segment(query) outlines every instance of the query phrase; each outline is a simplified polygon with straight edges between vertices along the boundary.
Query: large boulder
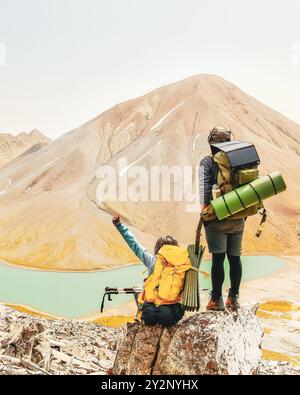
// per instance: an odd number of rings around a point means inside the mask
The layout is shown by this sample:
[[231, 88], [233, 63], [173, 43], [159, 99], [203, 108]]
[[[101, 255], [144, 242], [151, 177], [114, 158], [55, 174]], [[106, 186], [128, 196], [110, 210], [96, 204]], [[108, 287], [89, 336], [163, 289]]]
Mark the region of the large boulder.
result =
[[228, 311], [222, 312], [207, 312], [195, 314], [185, 319], [172, 328], [164, 328], [160, 326], [148, 327], [142, 323], [128, 324], [126, 333], [122, 344], [118, 351], [112, 372], [114, 375], [125, 374], [184, 375], [229, 375], [240, 374], [245, 375], [257, 373], [261, 357], [260, 349], [263, 333], [262, 327], [256, 315], [258, 304], [249, 304], [244, 306], [237, 312]]

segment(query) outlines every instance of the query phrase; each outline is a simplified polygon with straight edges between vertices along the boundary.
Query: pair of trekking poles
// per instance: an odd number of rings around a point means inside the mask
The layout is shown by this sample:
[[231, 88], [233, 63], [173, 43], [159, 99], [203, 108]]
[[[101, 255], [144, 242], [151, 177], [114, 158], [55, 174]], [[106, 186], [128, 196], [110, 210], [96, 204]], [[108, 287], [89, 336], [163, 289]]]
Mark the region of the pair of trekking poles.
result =
[[105, 293], [104, 293], [101, 305], [101, 313], [103, 313], [104, 309], [104, 307], [106, 296], [111, 303], [112, 300], [112, 295], [121, 295], [119, 294], [133, 295], [137, 306], [139, 306], [138, 299], [138, 295], [143, 292], [143, 288], [142, 287], [136, 286], [137, 287], [127, 288], [114, 288], [106, 287], [105, 289]]

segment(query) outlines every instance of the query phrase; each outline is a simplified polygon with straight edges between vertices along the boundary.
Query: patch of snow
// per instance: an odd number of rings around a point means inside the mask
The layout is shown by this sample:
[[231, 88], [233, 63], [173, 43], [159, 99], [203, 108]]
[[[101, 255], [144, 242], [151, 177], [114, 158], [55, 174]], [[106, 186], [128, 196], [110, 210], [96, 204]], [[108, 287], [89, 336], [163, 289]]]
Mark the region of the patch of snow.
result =
[[0, 192], [0, 196], [4, 195], [7, 191], [8, 187], [11, 185], [12, 181], [12, 179], [9, 179], [6, 185], [2, 191]]
[[66, 155], [62, 154], [53, 160], [47, 163], [40, 168], [39, 169], [39, 170], [31, 174], [27, 177], [24, 179], [20, 180], [17, 184], [23, 183], [29, 180], [34, 177], [39, 175], [43, 169], [47, 168], [51, 165], [56, 162], [60, 159]]
[[194, 138], [193, 147], [193, 153], [195, 150], [196, 144], [198, 140], [199, 136], [200, 138], [201, 133], [200, 133]]
[[114, 134], [115, 134], [121, 129], [122, 123], [115, 129]]
[[151, 131], [155, 129], [164, 123], [165, 120], [181, 106], [184, 102], [183, 100], [182, 102], [177, 105], [176, 107], [171, 110], [155, 124], [150, 130]]
[[132, 163], [120, 171], [120, 176], [122, 176], [133, 166], [137, 163], [139, 162], [146, 157], [160, 144], [162, 140], [159, 140], [158, 143], [155, 144], [154, 147], [153, 147], [142, 156]]

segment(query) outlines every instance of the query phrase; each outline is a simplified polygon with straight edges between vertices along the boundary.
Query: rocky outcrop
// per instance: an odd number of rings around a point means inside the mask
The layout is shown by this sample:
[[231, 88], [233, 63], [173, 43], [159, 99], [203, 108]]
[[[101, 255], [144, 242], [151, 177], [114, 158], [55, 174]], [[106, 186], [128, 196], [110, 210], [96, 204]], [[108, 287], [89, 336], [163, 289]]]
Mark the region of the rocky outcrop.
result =
[[73, 375], [104, 375], [112, 366], [116, 351], [122, 335], [123, 330], [104, 327], [90, 323], [64, 320], [51, 321], [17, 312], [6, 307], [0, 306], [0, 375], [22, 375], [26, 374], [33, 375], [50, 375], [54, 374]]
[[256, 375], [300, 375], [300, 373], [299, 369], [293, 369], [289, 363], [287, 362], [281, 362], [273, 361], [261, 360], [256, 371]]
[[126, 331], [122, 328], [110, 328], [90, 323], [64, 320], [47, 320], [40, 317], [33, 317], [0, 305], [0, 375], [90, 375], [123, 374], [184, 375], [247, 374], [266, 375], [299, 374], [299, 371], [291, 369], [290, 364], [264, 361], [260, 359], [260, 347], [262, 332], [259, 320], [255, 316], [256, 305], [245, 306], [237, 313], [202, 313], [191, 316], [172, 328], [147, 327], [139, 323], [127, 325]]
[[[123, 374], [130, 375], [148, 374], [159, 375], [234, 375], [267, 374], [272, 370], [271, 365], [266, 362], [262, 365], [260, 347], [263, 334], [261, 323], [255, 315], [258, 305], [245, 305], [237, 312], [208, 312], [192, 315], [171, 329], [159, 327], [150, 328], [142, 324], [128, 324], [126, 335], [121, 346], [118, 351], [112, 372], [115, 375]], [[273, 372], [276, 366], [277, 372], [283, 371], [277, 363], [273, 363]]]

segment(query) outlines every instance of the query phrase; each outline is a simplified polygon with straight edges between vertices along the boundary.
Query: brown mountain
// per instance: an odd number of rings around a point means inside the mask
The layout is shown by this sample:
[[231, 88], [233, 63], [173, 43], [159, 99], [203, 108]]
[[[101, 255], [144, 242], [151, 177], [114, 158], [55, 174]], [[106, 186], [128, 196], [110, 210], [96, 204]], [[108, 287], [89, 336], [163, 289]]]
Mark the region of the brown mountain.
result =
[[14, 136], [8, 133], [0, 133], [0, 167], [2, 167], [17, 157], [33, 147], [35, 147], [35, 150], [39, 149], [48, 144], [51, 140], [35, 129], [29, 133], [21, 133], [16, 136]]
[[262, 160], [261, 174], [278, 169], [284, 176], [289, 188], [286, 192], [266, 202], [269, 213], [268, 223], [260, 240], [254, 237], [259, 217], [248, 219], [245, 252], [253, 254], [288, 254], [299, 253], [299, 237], [297, 233], [297, 220], [300, 209], [300, 176], [298, 171], [300, 163], [300, 126], [254, 99], [230, 83], [216, 76], [198, 75], [174, 84], [162, 87], [141, 97], [119, 104], [77, 129], [70, 132], [42, 149], [20, 157], [0, 171], [0, 258], [13, 264], [64, 270], [80, 270], [105, 269], [137, 261], [126, 247], [111, 223], [110, 213], [117, 211], [129, 222], [145, 246], [152, 248], [155, 238], [162, 234], [172, 234], [185, 244], [193, 242], [195, 229], [198, 219], [198, 213], [185, 213], [185, 202], [113, 202], [99, 205], [96, 194], [98, 184], [97, 171], [102, 164], [110, 164], [118, 169], [118, 158], [127, 157], [129, 169], [132, 164], [143, 165], [148, 169], [155, 165], [192, 165], [196, 168], [200, 158], [208, 153], [207, 136], [209, 130], [216, 125], [223, 125], [232, 129], [235, 138], [254, 142]]

